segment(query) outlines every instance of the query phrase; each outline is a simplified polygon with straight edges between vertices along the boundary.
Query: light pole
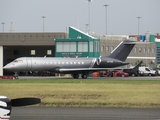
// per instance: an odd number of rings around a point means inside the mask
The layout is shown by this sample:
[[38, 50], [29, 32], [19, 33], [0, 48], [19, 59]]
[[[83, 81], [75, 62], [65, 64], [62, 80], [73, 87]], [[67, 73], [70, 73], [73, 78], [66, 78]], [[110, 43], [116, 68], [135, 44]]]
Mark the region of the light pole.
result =
[[107, 7], [110, 5], [106, 4], [102, 6], [106, 7], [105, 8], [105, 13], [106, 11], [105, 15], [106, 13], [106, 36], [107, 34]]
[[138, 16], [137, 19], [138, 17], [138, 34], [139, 36], [139, 32], [140, 24], [140, 18], [142, 17]]
[[5, 25], [4, 21], [2, 24], [3, 28], [2, 26], [2, 30], [4, 33], [4, 23]]
[[43, 18], [43, 33], [44, 31], [44, 18], [47, 18], [44, 16], [40, 17]]
[[88, 33], [88, 25], [90, 24], [85, 24], [86, 26], [86, 33]]
[[88, 4], [88, 35], [90, 32], [90, 3], [93, 1], [91, 0], [87, 0]]

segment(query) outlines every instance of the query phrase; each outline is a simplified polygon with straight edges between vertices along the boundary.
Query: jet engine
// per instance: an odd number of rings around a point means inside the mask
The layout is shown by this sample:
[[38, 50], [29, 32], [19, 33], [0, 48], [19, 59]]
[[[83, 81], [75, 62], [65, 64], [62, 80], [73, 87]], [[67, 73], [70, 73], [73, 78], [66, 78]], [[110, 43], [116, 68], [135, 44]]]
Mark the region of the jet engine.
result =
[[0, 120], [2, 119], [9, 120], [11, 112], [11, 106], [12, 108], [11, 104], [11, 100], [8, 98], [4, 96], [0, 96]]
[[101, 61], [101, 56], [97, 59], [96, 64], [99, 65], [100, 65], [100, 64], [102, 60]]
[[12, 107], [24, 106], [37, 104], [41, 102], [41, 100], [37, 98], [24, 98], [10, 99], [8, 97], [4, 96], [0, 96], [0, 120], [8, 120], [10, 119], [11, 111]]

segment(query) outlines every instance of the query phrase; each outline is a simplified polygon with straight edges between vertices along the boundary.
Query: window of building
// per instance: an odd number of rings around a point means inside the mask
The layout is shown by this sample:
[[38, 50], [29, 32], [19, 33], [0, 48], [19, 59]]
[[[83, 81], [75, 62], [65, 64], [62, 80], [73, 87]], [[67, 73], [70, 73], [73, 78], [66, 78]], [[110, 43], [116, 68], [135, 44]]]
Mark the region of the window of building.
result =
[[146, 53], [146, 48], [144, 48], [144, 53]]
[[94, 42], [94, 52], [99, 52], [99, 42], [95, 41], [97, 42]]
[[90, 52], [93, 52], [93, 42], [90, 42]]
[[111, 46], [111, 53], [114, 49], [114, 46]]
[[139, 52], [142, 52], [142, 48], [140, 46], [139, 48]]
[[101, 46], [101, 52], [105, 51], [104, 50], [104, 46]]
[[150, 48], [148, 48], [148, 53], [150, 53]]
[[135, 53], [137, 53], [137, 47], [135, 47]]
[[109, 46], [106, 46], [106, 51], [109, 51]]
[[[70, 50], [70, 42], [63, 42], [63, 47], [64, 47], [66, 52], [69, 52]], [[64, 52], [64, 51], [63, 50], [63, 52]]]
[[35, 55], [36, 53], [36, 51], [35, 50], [31, 50], [31, 55]]
[[76, 42], [57, 42], [56, 45], [56, 52], [76, 52]]
[[69, 52], [76, 52], [76, 42], [70, 42], [69, 47]]
[[47, 50], [47, 55], [52, 55], [52, 50]]
[[155, 53], [155, 49], [153, 47], [152, 49], [152, 53]]
[[88, 52], [88, 42], [78, 42], [78, 52]]

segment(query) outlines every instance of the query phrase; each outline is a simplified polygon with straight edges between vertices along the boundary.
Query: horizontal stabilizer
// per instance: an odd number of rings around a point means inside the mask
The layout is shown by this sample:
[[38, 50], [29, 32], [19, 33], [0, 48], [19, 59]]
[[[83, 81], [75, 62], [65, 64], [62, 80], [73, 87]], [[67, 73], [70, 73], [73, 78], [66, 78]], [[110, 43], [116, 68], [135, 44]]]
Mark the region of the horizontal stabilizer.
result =
[[18, 99], [13, 99], [11, 100], [12, 104], [13, 107], [24, 106], [37, 104], [41, 102], [42, 101], [38, 98], [16, 98]]

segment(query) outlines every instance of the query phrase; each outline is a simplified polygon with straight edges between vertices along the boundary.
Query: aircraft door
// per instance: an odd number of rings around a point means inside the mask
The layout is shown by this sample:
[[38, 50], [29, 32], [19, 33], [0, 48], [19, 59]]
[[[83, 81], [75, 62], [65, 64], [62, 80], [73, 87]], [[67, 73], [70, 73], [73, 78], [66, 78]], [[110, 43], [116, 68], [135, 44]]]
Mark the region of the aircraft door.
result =
[[28, 71], [32, 71], [32, 60], [31, 59], [27, 59], [27, 69]]

